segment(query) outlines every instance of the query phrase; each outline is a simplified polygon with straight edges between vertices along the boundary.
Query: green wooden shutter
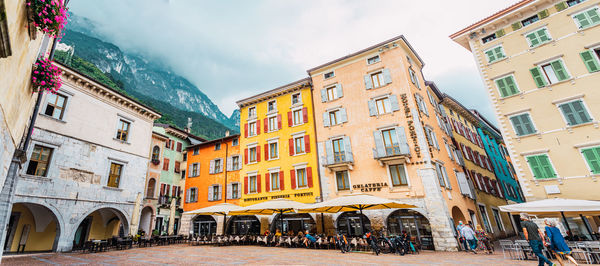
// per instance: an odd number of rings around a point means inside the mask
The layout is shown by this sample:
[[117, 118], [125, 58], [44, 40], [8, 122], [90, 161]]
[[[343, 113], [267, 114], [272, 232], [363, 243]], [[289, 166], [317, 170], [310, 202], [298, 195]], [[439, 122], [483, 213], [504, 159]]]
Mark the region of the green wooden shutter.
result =
[[544, 87], [546, 86], [546, 82], [544, 78], [541, 73], [541, 71], [539, 67], [535, 67], [535, 68], [530, 69], [530, 71], [535, 82], [537, 87], [540, 88]]
[[494, 48], [494, 52], [496, 56], [497, 59], [500, 59], [505, 57], [505, 54], [504, 54], [502, 46], [497, 46], [499, 47]]
[[547, 18], [549, 15], [549, 11], [546, 9], [538, 13], [539, 18], [542, 19]]
[[520, 136], [525, 135], [522, 123], [521, 124], [520, 116], [515, 116], [510, 118], [511, 122], [512, 122], [518, 136]]
[[595, 148], [583, 149], [582, 152], [589, 166], [592, 173], [595, 174], [600, 174], [600, 147], [593, 147]]
[[486, 55], [488, 59], [488, 63], [494, 62], [496, 59], [495, 54], [494, 56], [494, 52], [493, 50], [489, 50], [485, 52]]
[[505, 33], [504, 29], [499, 29], [501, 30], [496, 31], [496, 33], [495, 33], [497, 38], [499, 38], [505, 35]]
[[551, 178], [556, 177], [556, 175], [547, 155], [539, 155], [538, 157], [537, 155], [539, 166], [540, 164], [541, 170], [544, 176], [543, 178]]
[[559, 12], [569, 7], [568, 6], [565, 1], [561, 2], [555, 5], [555, 9], [556, 7], [557, 12]]
[[496, 83], [501, 95], [501, 97], [505, 97], [509, 96], [507, 89], [507, 86], [504, 79], [502, 78], [497, 80], [496, 79]]
[[536, 33], [537, 32], [533, 32], [525, 36], [527, 37], [525, 38], [529, 39], [530, 43], [530, 47], [535, 47], [540, 44], [540, 42]]
[[574, 16], [574, 17], [578, 22], [580, 26], [579, 27], [580, 29], [585, 28], [591, 25], [591, 23], [588, 19], [585, 13], [581, 13]]
[[588, 50], [588, 51], [581, 52], [580, 55], [585, 65], [590, 73], [595, 72], [600, 70], [600, 65], [598, 61], [594, 55], [593, 56], [593, 52]]
[[552, 62], [551, 65], [559, 81], [561, 81], [565, 80], [569, 78], [569, 76], [566, 71], [561, 60], [559, 60]]
[[505, 78], [505, 82], [508, 89], [508, 91], [509, 95], [513, 95], [518, 93], [518, 90], [515, 82], [513, 78], [513, 76], [509, 76]]
[[576, 114], [576, 116], [579, 120], [582, 123], [586, 123], [591, 121], [591, 119], [588, 114], [587, 111], [584, 106], [582, 100], [578, 100], [571, 103], [573, 109]]
[[536, 131], [531, 120], [529, 116], [529, 114], [522, 114], [521, 116], [520, 114], [521, 120], [525, 134], [532, 134]]
[[517, 23], [512, 24], [512, 27], [513, 31], [519, 30], [522, 26], [523, 25], [519, 22], [515, 22]]
[[559, 106], [566, 120], [568, 125], [575, 125], [579, 124], [575, 113], [570, 103], [560, 104]]
[[539, 162], [538, 161], [538, 156], [529, 156], [531, 157], [527, 157], [526, 159], [534, 175], [534, 178], [539, 179], [545, 178], [543, 176], [543, 173]]
[[598, 9], [596, 8], [592, 9], [587, 11], [586, 12], [588, 16], [591, 21], [592, 24], [596, 24], [600, 22], [600, 17], [598, 13]]
[[548, 35], [547, 30], [544, 28], [539, 30], [536, 33], [538, 36], [540, 43], [544, 43], [550, 40], [551, 39]]

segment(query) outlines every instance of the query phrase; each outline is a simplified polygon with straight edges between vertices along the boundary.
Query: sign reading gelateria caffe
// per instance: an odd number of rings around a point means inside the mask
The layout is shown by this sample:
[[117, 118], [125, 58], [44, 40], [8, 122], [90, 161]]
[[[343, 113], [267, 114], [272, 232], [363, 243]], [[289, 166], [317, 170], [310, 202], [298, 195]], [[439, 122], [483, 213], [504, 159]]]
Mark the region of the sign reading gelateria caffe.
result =
[[360, 189], [361, 192], [370, 192], [381, 191], [381, 189], [388, 186], [387, 183], [383, 182], [384, 183], [375, 183], [359, 184], [353, 185], [353, 189]]

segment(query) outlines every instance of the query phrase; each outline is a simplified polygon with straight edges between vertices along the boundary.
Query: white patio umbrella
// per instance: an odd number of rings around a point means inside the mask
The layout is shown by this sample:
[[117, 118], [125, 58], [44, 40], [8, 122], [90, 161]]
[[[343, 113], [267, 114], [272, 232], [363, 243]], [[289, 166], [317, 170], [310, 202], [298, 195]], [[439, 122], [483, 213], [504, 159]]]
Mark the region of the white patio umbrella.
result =
[[275, 199], [267, 201], [244, 207], [240, 210], [232, 211], [231, 214], [236, 215], [254, 214], [257, 215], [270, 215], [276, 213], [280, 214], [280, 222], [283, 230], [283, 214], [288, 213], [297, 212], [298, 209], [302, 208], [306, 208], [310, 205], [291, 200], [285, 199]]
[[385, 209], [406, 208], [416, 208], [417, 206], [390, 199], [382, 198], [367, 194], [351, 194], [307, 206], [307, 207], [298, 209], [298, 213], [335, 213], [349, 211], [359, 211], [361, 215], [361, 228], [364, 228], [363, 220], [362, 218], [363, 210]]
[[226, 222], [227, 216], [230, 212], [242, 209], [243, 208], [239, 206], [234, 204], [226, 203], [221, 203], [215, 205], [199, 209], [186, 212], [183, 213], [186, 214], [209, 215], [223, 215], [224, 217], [223, 234], [225, 234], [226, 228]]

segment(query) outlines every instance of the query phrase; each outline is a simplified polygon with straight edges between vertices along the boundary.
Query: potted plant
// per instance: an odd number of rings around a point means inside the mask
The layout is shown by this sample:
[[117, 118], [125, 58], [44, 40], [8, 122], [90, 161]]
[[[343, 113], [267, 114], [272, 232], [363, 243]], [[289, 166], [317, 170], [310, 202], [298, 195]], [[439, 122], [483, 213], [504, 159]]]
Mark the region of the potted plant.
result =
[[39, 58], [36, 62], [33, 67], [32, 74], [32, 84], [35, 92], [47, 91], [52, 93], [56, 93], [56, 91], [62, 86], [61, 77], [62, 71], [49, 60], [45, 58]]
[[66, 24], [68, 15], [67, 10], [62, 0], [28, 0], [26, 3], [29, 13], [28, 17], [35, 29], [40, 30], [54, 38], [59, 37], [59, 34]]

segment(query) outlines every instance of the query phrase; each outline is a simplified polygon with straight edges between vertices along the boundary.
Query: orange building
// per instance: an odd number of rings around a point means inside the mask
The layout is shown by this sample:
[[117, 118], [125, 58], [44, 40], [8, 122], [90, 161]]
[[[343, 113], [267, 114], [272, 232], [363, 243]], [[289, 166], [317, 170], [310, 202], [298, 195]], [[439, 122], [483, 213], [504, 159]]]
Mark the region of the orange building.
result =
[[[194, 210], [210, 206], [221, 203], [228, 203], [237, 204], [242, 194], [239, 172], [242, 166], [242, 159], [239, 146], [239, 135], [232, 135], [190, 146], [187, 149], [187, 175], [185, 185], [185, 199], [183, 207], [185, 212]], [[184, 214], [182, 220], [182, 233], [207, 234], [212, 234], [217, 233], [217, 223], [222, 224], [223, 217], [202, 215], [188, 215]], [[223, 229], [220, 226], [218, 230]]]

